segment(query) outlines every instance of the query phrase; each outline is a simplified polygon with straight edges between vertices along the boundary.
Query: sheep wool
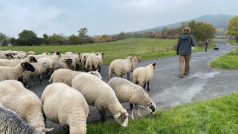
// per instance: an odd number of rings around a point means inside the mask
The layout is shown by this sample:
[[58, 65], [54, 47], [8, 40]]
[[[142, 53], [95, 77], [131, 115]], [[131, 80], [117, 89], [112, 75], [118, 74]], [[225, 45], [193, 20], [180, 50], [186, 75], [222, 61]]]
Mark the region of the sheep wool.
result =
[[[134, 119], [133, 114], [133, 105], [141, 105], [148, 108], [153, 112], [155, 111], [156, 106], [152, 99], [150, 97], [144, 90], [141, 86], [135, 84], [125, 79], [117, 77], [113, 77], [115, 78], [110, 79], [108, 83], [112, 88], [114, 90], [117, 97], [121, 103], [128, 102], [129, 102], [130, 106], [130, 109], [132, 113], [131, 117]], [[139, 110], [137, 107], [138, 113], [139, 117], [140, 115]]]
[[[53, 83], [60, 82], [64, 83], [70, 86], [71, 86], [72, 81], [74, 77], [82, 73], [84, 73], [84, 72], [69, 70], [71, 69], [59, 69], [55, 71], [54, 72], [51, 76], [50, 80], [48, 81], [50, 82], [52, 81]], [[102, 77], [99, 72], [95, 71], [92, 71], [88, 72], [88, 73], [96, 76], [101, 79], [102, 79]]]
[[4, 107], [5, 107], [15, 112], [32, 127], [43, 133], [44, 133], [51, 130], [46, 128], [45, 127], [44, 119], [43, 115], [42, 110], [42, 105], [40, 99], [31, 91], [24, 88], [23, 84], [15, 80], [6, 80], [1, 82], [0, 83], [0, 101]]
[[98, 110], [100, 114], [101, 119], [101, 123], [105, 121], [105, 113], [108, 109], [110, 111], [115, 119], [121, 126], [126, 127], [127, 127], [128, 123], [128, 114], [126, 109], [124, 109], [118, 100], [114, 92], [110, 86], [106, 83], [97, 77], [93, 75], [85, 73], [78, 75], [73, 79], [72, 83], [72, 87], [76, 89], [81, 92], [84, 96], [88, 104], [93, 106], [95, 105]]
[[0, 132], [3, 134], [40, 134], [40, 132], [35, 129], [31, 127], [24, 121], [14, 112], [3, 107], [0, 107]]
[[155, 68], [156, 64], [157, 63], [152, 63], [154, 64], [150, 64], [145, 67], [140, 67], [136, 68], [133, 72], [132, 79], [133, 79], [133, 83], [137, 84], [143, 87], [144, 89], [147, 83], [147, 88], [148, 92], [150, 90], [149, 87], [149, 83], [153, 76], [153, 72]]
[[59, 124], [63, 125], [67, 124], [69, 126], [70, 130], [70, 134], [86, 134], [86, 123], [89, 112], [89, 108], [87, 103], [83, 95], [78, 91], [74, 89], [63, 83], [55, 83], [48, 85], [45, 89], [42, 95], [43, 110], [46, 117], [50, 120], [56, 123], [61, 123]]

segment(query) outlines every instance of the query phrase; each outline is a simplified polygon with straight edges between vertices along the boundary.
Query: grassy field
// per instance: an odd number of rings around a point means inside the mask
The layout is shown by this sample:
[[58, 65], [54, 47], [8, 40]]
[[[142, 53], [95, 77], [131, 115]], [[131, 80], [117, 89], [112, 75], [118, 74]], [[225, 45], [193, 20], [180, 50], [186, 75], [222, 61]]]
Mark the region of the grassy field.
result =
[[238, 43], [234, 40], [229, 40], [229, 43], [232, 45], [238, 45]]
[[132, 121], [130, 119], [128, 128], [121, 128], [118, 124], [113, 121], [106, 122], [105, 124], [94, 124], [88, 125], [88, 133], [91, 134], [238, 134], [238, 94], [234, 94], [229, 96], [228, 96], [206, 102], [200, 102], [188, 104], [176, 107], [168, 111], [162, 111], [155, 113], [157, 114], [147, 116], [143, 118]]
[[[75, 52], [104, 52], [105, 54], [104, 62], [105, 64], [109, 64], [113, 59], [119, 58], [123, 58], [130, 55], [137, 55], [142, 57], [142, 60], [148, 60], [157, 59], [162, 57], [175, 56], [175, 51], [171, 49], [176, 45], [176, 40], [168, 39], [159, 39], [139, 38], [131, 38], [129, 39], [121, 40], [114, 42], [102, 43], [98, 43], [85, 45], [81, 45], [59, 46], [22, 46], [6, 47], [2, 47], [1, 50], [7, 50], [9, 49], [14, 50], [31, 51], [35, 51], [36, 53], [51, 52], [58, 51], [63, 53], [68, 51]], [[204, 50], [203, 49], [203, 48], [196, 47], [193, 51], [195, 52]]]
[[238, 69], [238, 47], [237, 49], [229, 53], [224, 56], [217, 59], [210, 63], [210, 65], [212, 68], [221, 69], [226, 69], [231, 70]]

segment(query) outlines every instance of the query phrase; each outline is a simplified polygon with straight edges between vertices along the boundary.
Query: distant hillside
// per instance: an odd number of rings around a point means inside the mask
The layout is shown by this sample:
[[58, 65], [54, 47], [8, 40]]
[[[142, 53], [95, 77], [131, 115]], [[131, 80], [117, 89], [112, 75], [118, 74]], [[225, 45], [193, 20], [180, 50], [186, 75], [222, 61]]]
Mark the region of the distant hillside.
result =
[[[227, 28], [227, 25], [229, 21], [233, 16], [231, 15], [218, 14], [216, 15], [206, 15], [193, 19], [192, 20], [198, 21], [200, 21], [213, 24], [216, 29], [218, 29], [219, 32], [223, 32], [224, 33]], [[176, 28], [180, 27], [182, 23], [185, 23], [191, 21], [191, 20], [187, 20], [188, 21], [179, 22], [167, 25], [161, 26], [156, 27], [154, 28], [138, 31], [139, 32], [160, 32], [163, 28], [167, 27], [165, 28]]]

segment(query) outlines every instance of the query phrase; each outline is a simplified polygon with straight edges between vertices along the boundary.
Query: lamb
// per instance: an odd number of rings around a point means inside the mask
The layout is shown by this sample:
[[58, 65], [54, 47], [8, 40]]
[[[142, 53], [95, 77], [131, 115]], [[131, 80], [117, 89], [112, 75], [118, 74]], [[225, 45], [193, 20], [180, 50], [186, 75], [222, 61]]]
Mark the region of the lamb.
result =
[[131, 73], [134, 69], [137, 63], [140, 61], [138, 57], [136, 56], [134, 57], [130, 56], [129, 56], [125, 59], [117, 59], [113, 60], [109, 66], [109, 79], [111, 79], [113, 74], [115, 74], [117, 76], [122, 77], [127, 74], [127, 78], [129, 81], [130, 77], [130, 71]]
[[30, 63], [26, 62], [23, 62], [14, 67], [0, 66], [0, 81], [5, 80], [17, 80], [19, 76], [20, 77], [23, 73], [25, 71], [29, 71], [34, 72], [35, 70], [35, 69]]
[[3, 107], [0, 107], [0, 132], [4, 134], [39, 134], [41, 133], [37, 130], [31, 127], [24, 121], [14, 112]]
[[48, 131], [51, 131], [51, 129], [49, 129], [45, 128], [45, 124], [43, 115], [42, 110], [42, 105], [40, 99], [31, 91], [24, 88], [23, 84], [15, 80], [6, 80], [1, 82], [0, 83], [0, 101], [3, 106], [15, 112], [32, 127], [35, 128], [42, 133], [44, 133]]
[[42, 95], [43, 110], [45, 115], [49, 120], [62, 125], [68, 125], [70, 129], [70, 134], [86, 134], [86, 129], [87, 131], [86, 124], [87, 119], [89, 112], [89, 108], [87, 103], [84, 97], [81, 93], [74, 89], [63, 83], [54, 83], [49, 85], [45, 88], [45, 89]]
[[[84, 73], [84, 72], [69, 70], [71, 69], [59, 69], [53, 72], [55, 73], [52, 74], [50, 79], [49, 82], [53, 81], [53, 83], [60, 82], [64, 83], [70, 86], [71, 86], [71, 85], [73, 78], [79, 74]], [[102, 79], [102, 76], [96, 71], [92, 71], [88, 72], [88, 73], [96, 76], [101, 79]]]
[[72, 87], [76, 89], [81, 92], [84, 96], [86, 100], [89, 105], [94, 106], [94, 104], [99, 111], [101, 119], [101, 122], [105, 122], [105, 115], [107, 110], [109, 110], [112, 114], [115, 120], [123, 127], [127, 127], [128, 125], [128, 114], [126, 109], [124, 109], [118, 100], [112, 88], [106, 83], [97, 77], [93, 75], [85, 73], [78, 75], [72, 80]]
[[101, 67], [103, 63], [103, 57], [104, 53], [98, 53], [94, 54], [95, 53], [91, 54], [87, 57], [85, 67], [87, 71], [94, 71], [98, 69], [100, 73], [101, 70]]
[[133, 83], [137, 84], [141, 86], [145, 89], [146, 83], [147, 85], [147, 90], [150, 91], [149, 84], [149, 83], [153, 76], [153, 70], [155, 69], [156, 63], [152, 63], [154, 64], [150, 64], [145, 67], [140, 67], [136, 68], [133, 72]]
[[117, 77], [113, 77], [115, 78], [110, 79], [108, 83], [108, 85], [110, 85], [115, 92], [116, 95], [118, 99], [121, 103], [128, 102], [129, 102], [130, 106], [131, 116], [132, 119], [134, 119], [133, 112], [133, 105], [135, 104], [138, 111], [138, 115], [141, 116], [141, 115], [137, 106], [137, 105], [141, 105], [150, 109], [151, 111], [151, 113], [155, 111], [156, 107], [155, 103], [153, 101], [149, 96], [144, 90], [141, 86], [135, 84], [125, 79]]

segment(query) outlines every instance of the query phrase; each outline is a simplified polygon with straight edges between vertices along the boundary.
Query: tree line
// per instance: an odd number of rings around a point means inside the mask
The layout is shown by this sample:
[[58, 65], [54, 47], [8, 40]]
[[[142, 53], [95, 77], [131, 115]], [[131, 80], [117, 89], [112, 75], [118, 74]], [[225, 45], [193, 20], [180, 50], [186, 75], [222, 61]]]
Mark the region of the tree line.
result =
[[[6, 34], [0, 33], [0, 45], [6, 45], [11, 44], [17, 46], [21, 46], [26, 45], [30, 46], [35, 45], [66, 45], [70, 44], [71, 45], [84, 44], [95, 43], [106, 42], [110, 42], [119, 40], [127, 38], [148, 38], [171, 39], [175, 39], [180, 35], [182, 30], [185, 26], [189, 26], [192, 30], [192, 34], [193, 34], [197, 42], [200, 42], [214, 38], [214, 33], [215, 35], [216, 30], [213, 25], [212, 25], [208, 23], [193, 21], [187, 23], [183, 23], [179, 28], [165, 28], [159, 32], [140, 32], [128, 33], [122, 32], [118, 34], [112, 35], [101, 35], [92, 37], [87, 34], [88, 30], [88, 29], [84, 27], [79, 30], [77, 35], [73, 34], [67, 37], [62, 34], [59, 34], [55, 33], [51, 35], [43, 34], [43, 36], [42, 37], [38, 37], [36, 33], [34, 31], [30, 30], [24, 30], [18, 34], [18, 38], [10, 38], [5, 35]], [[230, 22], [228, 26], [228, 34], [231, 35], [235, 36], [238, 41], [238, 16], [235, 16]]]

